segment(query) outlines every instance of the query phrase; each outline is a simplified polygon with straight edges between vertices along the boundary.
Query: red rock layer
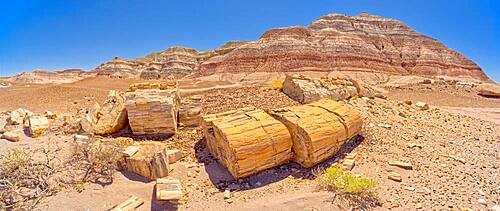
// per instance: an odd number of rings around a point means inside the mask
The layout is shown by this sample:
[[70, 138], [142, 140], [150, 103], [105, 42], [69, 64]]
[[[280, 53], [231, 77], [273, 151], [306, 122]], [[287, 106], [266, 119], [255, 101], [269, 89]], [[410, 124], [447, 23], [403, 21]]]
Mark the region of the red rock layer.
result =
[[288, 72], [313, 70], [314, 71], [355, 71], [384, 72], [400, 74], [426, 75], [468, 76], [485, 81], [489, 80], [478, 65], [434, 39], [422, 35], [399, 21], [366, 14], [356, 16], [348, 16], [337, 14], [326, 15], [313, 22], [307, 27], [298, 26], [272, 29], [266, 32], [255, 42], [248, 42], [223, 55], [212, 57], [201, 64], [200, 71], [203, 75], [225, 72]]

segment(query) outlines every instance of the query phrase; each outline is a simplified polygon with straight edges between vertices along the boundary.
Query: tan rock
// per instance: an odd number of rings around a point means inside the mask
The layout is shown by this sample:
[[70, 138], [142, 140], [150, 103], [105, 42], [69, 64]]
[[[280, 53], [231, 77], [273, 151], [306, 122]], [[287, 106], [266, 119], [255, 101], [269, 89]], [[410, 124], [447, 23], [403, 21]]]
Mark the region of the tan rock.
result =
[[388, 179], [395, 180], [393, 181], [401, 182], [402, 180], [401, 176], [399, 176], [401, 175], [395, 172], [389, 172], [388, 177]]
[[293, 156], [292, 149], [292, 142], [291, 137], [286, 127], [280, 122], [276, 120], [262, 110], [252, 107], [249, 107], [216, 114], [202, 116], [203, 120], [202, 125], [207, 143], [212, 155], [218, 159], [229, 171], [234, 178], [242, 178], [279, 165], [288, 162]]
[[49, 119], [56, 119], [57, 117], [57, 115], [50, 111], [46, 111], [44, 114], [44, 116], [48, 118]]
[[339, 150], [342, 144], [359, 133], [363, 123], [359, 112], [349, 108], [333, 100], [325, 98], [312, 103], [299, 106], [273, 110], [271, 113], [274, 117], [286, 125], [291, 134], [293, 142], [294, 161], [300, 164], [304, 167], [310, 167], [331, 157]]
[[149, 141], [147, 142], [140, 142], [133, 145], [138, 148], [137, 152], [130, 156], [125, 157], [121, 166], [126, 170], [137, 174], [142, 176], [153, 180], [159, 178], [168, 176], [169, 172], [169, 166], [167, 150], [165, 145], [159, 142]]
[[74, 134], [74, 140], [75, 142], [79, 142], [84, 143], [89, 141], [91, 139], [88, 136], [76, 134], [75, 136]]
[[169, 161], [169, 164], [172, 164], [180, 160], [181, 158], [182, 160], [182, 152], [180, 150], [176, 149], [174, 150], [167, 150], [168, 157]]
[[125, 109], [125, 99], [123, 93], [113, 90], [111, 90], [108, 95], [107, 100], [101, 105], [95, 103], [92, 107], [88, 109], [87, 113], [81, 121], [81, 125], [82, 129], [88, 133], [101, 135], [108, 134], [116, 133], [128, 124], [127, 117], [127, 112]]
[[21, 141], [20, 140], [20, 135], [17, 133], [9, 131], [6, 131], [8, 132], [4, 132], [1, 136], [0, 134], [0, 138], [15, 142]]
[[415, 106], [419, 108], [421, 110], [427, 110], [429, 109], [429, 105], [427, 103], [419, 101], [418, 100], [415, 104]]
[[488, 97], [500, 97], [500, 85], [496, 84], [485, 84], [487, 83], [476, 86], [476, 89], [479, 95], [485, 96]]
[[181, 199], [183, 195], [182, 191], [182, 187], [180, 181], [181, 180], [175, 179], [160, 178], [156, 180], [156, 200], [160, 201], [169, 200], [177, 200]]
[[18, 125], [23, 124], [25, 119], [30, 116], [34, 115], [34, 113], [30, 111], [25, 109], [20, 108], [10, 112], [8, 119], [7, 117], [7, 125]]
[[412, 169], [413, 167], [414, 166], [410, 163], [398, 161], [393, 161], [389, 162], [389, 165], [394, 166], [395, 166], [406, 169]]
[[125, 105], [128, 113], [129, 124], [134, 134], [171, 134], [175, 133], [177, 126], [177, 109], [174, 102], [176, 89], [165, 84], [146, 84], [134, 84], [129, 88], [129, 92], [126, 93], [126, 101]]
[[177, 91], [176, 98], [176, 106], [178, 109], [178, 123], [183, 126], [198, 126], [200, 125], [202, 106], [202, 95], [180, 96], [182, 95], [178, 92]]
[[32, 116], [28, 117], [29, 130], [32, 137], [38, 137], [40, 136], [48, 129], [49, 125], [49, 120], [44, 116]]
[[138, 152], [139, 148], [140, 147], [134, 146], [130, 146], [128, 147], [124, 150], [123, 155], [126, 157], [130, 157], [134, 155], [134, 154]]
[[354, 80], [340, 77], [334, 78], [327, 78], [327, 77], [315, 79], [300, 75], [295, 75], [291, 76], [287, 75], [283, 84], [283, 92], [293, 99], [301, 103], [309, 103], [324, 98], [328, 98], [336, 100], [343, 100], [355, 97], [375, 97], [375, 90], [367, 85], [360, 85], [360, 83]]
[[144, 204], [144, 200], [140, 198], [135, 196], [132, 196], [125, 201], [124, 202], [117, 205], [112, 208], [111, 211], [133, 211], [137, 208], [143, 204]]

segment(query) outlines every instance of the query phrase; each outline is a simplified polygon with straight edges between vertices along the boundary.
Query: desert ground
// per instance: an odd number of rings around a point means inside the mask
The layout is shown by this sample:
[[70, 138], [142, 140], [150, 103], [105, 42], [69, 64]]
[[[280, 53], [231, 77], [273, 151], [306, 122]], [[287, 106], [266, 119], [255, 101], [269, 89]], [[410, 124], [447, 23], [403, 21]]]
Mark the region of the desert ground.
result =
[[[182, 128], [171, 137], [133, 136], [124, 131], [122, 135], [131, 137], [136, 141], [152, 140], [165, 142], [169, 147], [182, 150], [183, 158], [171, 166], [170, 177], [180, 179], [184, 196], [178, 203], [160, 203], [155, 200], [154, 182], [126, 171], [117, 171], [110, 183], [85, 183], [78, 187], [66, 186], [54, 195], [43, 198], [35, 208], [42, 210], [106, 210], [134, 195], [146, 202], [136, 210], [340, 210], [346, 209], [405, 210], [499, 210], [500, 197], [500, 99], [480, 96], [471, 88], [445, 84], [410, 83], [398, 86], [385, 86], [386, 82], [377, 84], [387, 98], [355, 98], [343, 101], [347, 106], [361, 112], [363, 123], [362, 133], [346, 142], [335, 156], [311, 168], [303, 168], [295, 163], [285, 164], [239, 180], [233, 179], [226, 169], [210, 154], [200, 127]], [[95, 103], [102, 103], [110, 90], [125, 91], [129, 85], [141, 80], [101, 78], [97, 77], [66, 84], [15, 84], [0, 90], [0, 127], [4, 125], [9, 111], [24, 108], [38, 114], [50, 111], [60, 116], [75, 116]], [[266, 83], [232, 84], [228, 82], [210, 85], [213, 89], [198, 86], [203, 97], [202, 114], [210, 114], [250, 106], [267, 110], [300, 104]], [[378, 181], [376, 202], [349, 200], [332, 191], [328, 191], [319, 187], [317, 179], [319, 170], [340, 162], [347, 154], [355, 154], [355, 165], [352, 171], [354, 175]], [[48, 131], [37, 139], [23, 135], [18, 143], [0, 139], [0, 151], [5, 152], [11, 149], [26, 147], [31, 148], [61, 147], [60, 160], [70, 159], [74, 133], [65, 132], [65, 120], [59, 119], [53, 121]], [[410, 170], [388, 165], [390, 161], [400, 161], [414, 164]], [[387, 178], [392, 171], [401, 175], [400, 183]], [[431, 106], [424, 111], [414, 105], [419, 100]], [[225, 190], [231, 190], [230, 198], [225, 197]]]

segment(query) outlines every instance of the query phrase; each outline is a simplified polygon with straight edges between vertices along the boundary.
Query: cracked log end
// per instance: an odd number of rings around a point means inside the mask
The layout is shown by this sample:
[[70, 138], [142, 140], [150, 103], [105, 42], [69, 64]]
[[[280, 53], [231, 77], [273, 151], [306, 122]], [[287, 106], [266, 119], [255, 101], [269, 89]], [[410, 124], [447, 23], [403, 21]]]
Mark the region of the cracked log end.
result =
[[334, 100], [325, 98], [305, 105], [273, 110], [271, 115], [286, 125], [292, 137], [293, 143], [294, 161], [300, 164], [304, 167], [310, 167], [333, 156], [348, 139], [356, 135], [361, 131], [362, 121], [360, 114], [356, 110], [350, 109]]
[[208, 146], [213, 155], [225, 166], [234, 178], [242, 178], [282, 164], [291, 160], [293, 154], [291, 149], [292, 145], [291, 137], [285, 125], [278, 121], [262, 110], [251, 107], [215, 114], [203, 116], [202, 126], [204, 131]]

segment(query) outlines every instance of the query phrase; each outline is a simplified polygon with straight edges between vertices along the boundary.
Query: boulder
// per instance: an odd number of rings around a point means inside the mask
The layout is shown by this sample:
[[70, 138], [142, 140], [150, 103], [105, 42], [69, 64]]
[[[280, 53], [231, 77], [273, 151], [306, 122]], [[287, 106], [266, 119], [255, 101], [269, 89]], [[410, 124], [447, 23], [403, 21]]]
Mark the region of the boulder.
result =
[[360, 83], [352, 79], [344, 78], [340, 77], [334, 78], [323, 77], [314, 79], [301, 75], [292, 75], [294, 76], [287, 75], [283, 84], [283, 92], [293, 99], [301, 103], [309, 103], [324, 98], [330, 98], [336, 100], [343, 100], [355, 97], [366, 97], [373, 98], [376, 94], [375, 90], [368, 85]]
[[141, 83], [139, 84], [134, 84], [130, 86], [128, 92], [125, 94], [126, 98], [125, 106], [127, 110], [129, 123], [133, 133], [141, 135], [146, 134], [171, 134], [175, 133], [177, 126], [177, 109], [175, 103], [174, 104], [176, 88], [167, 84], [147, 83]]
[[292, 145], [292, 140], [286, 127], [281, 123], [262, 110], [252, 107], [248, 107], [240, 109], [216, 114], [207, 115], [203, 116], [202, 126], [207, 144], [213, 156], [218, 159], [220, 163], [225, 166], [234, 178], [243, 178], [259, 172], [282, 164], [291, 160], [293, 154], [291, 149]]
[[294, 161], [305, 167], [310, 167], [329, 158], [334, 155], [347, 140], [358, 134], [361, 130], [363, 122], [359, 112], [333, 100], [326, 98], [309, 104], [279, 109], [274, 109], [271, 113], [275, 118], [283, 123], [290, 131], [293, 142]]
[[4, 132], [1, 136], [0, 134], [0, 138], [15, 142], [21, 141], [20, 140], [20, 135], [17, 133], [9, 131], [6, 131], [8, 132]]
[[33, 116], [28, 117], [28, 124], [31, 137], [35, 138], [40, 136], [43, 135], [48, 128], [49, 126], [49, 120], [44, 116], [37, 116], [33, 115]]
[[485, 96], [488, 97], [500, 97], [500, 85], [494, 84], [481, 84], [476, 87], [476, 89], [479, 95]]
[[10, 112], [8, 119], [7, 117], [7, 125], [19, 125], [24, 123], [25, 118], [30, 116], [34, 115], [34, 113], [30, 111], [25, 109], [20, 108]]
[[125, 155], [121, 166], [126, 170], [137, 174], [150, 179], [155, 180], [155, 179], [168, 176], [169, 172], [169, 162], [167, 150], [166, 146], [159, 142], [150, 141], [146, 142], [140, 142], [133, 145], [133, 146], [137, 147], [137, 151], [126, 156]]
[[95, 103], [92, 107], [88, 109], [87, 113], [81, 121], [82, 129], [88, 133], [102, 135], [115, 133], [123, 128], [128, 124], [127, 117], [127, 112], [125, 108], [125, 98], [123, 93], [114, 90], [110, 90], [107, 100], [101, 105]]

